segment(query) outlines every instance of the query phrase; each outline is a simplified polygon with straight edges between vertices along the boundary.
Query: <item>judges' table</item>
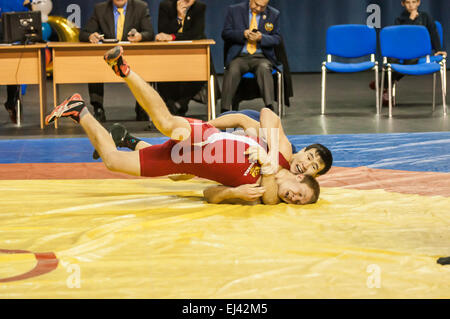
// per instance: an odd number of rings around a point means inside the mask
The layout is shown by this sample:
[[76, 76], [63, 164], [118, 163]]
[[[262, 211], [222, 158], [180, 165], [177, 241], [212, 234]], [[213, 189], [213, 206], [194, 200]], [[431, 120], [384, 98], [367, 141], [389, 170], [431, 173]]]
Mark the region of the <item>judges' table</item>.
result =
[[108, 65], [104, 62], [103, 57], [106, 51], [119, 44], [124, 47], [125, 57], [130, 66], [147, 82], [207, 81], [208, 85], [208, 120], [215, 117], [211, 97], [214, 86], [211, 78], [210, 67], [210, 46], [216, 43], [212, 40], [196, 40], [194, 41], [154, 42], [107, 44], [73, 43], [61, 42], [48, 43], [48, 47], [53, 50], [53, 77], [54, 105], [58, 105], [59, 99], [57, 91], [57, 85], [62, 84], [85, 83], [119, 83], [124, 81], [113, 73]]
[[0, 46], [0, 61], [2, 68], [0, 74], [0, 85], [11, 85], [34, 84], [39, 86], [40, 118], [40, 125], [43, 129], [44, 121], [44, 115], [46, 112], [46, 84], [45, 61], [45, 52], [46, 44], [35, 44], [31, 45], [4, 45]]

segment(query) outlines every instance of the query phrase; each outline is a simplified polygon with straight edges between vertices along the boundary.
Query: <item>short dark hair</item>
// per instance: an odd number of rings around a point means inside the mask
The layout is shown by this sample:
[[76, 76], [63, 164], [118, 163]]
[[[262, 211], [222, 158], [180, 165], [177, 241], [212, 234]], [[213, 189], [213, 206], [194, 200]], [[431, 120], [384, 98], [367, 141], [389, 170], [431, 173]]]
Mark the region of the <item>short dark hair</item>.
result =
[[313, 193], [313, 195], [309, 202], [305, 203], [308, 204], [313, 204], [317, 202], [319, 198], [320, 192], [320, 186], [316, 179], [313, 177], [305, 174], [301, 182], [305, 184], [312, 189]]
[[325, 166], [321, 171], [317, 173], [317, 176], [323, 175], [327, 173], [330, 169], [332, 165], [333, 161], [333, 157], [331, 152], [328, 148], [321, 144], [316, 143], [318, 144], [312, 144], [305, 148], [306, 152], [307, 151], [311, 149], [316, 149], [319, 155], [323, 161], [325, 165]]

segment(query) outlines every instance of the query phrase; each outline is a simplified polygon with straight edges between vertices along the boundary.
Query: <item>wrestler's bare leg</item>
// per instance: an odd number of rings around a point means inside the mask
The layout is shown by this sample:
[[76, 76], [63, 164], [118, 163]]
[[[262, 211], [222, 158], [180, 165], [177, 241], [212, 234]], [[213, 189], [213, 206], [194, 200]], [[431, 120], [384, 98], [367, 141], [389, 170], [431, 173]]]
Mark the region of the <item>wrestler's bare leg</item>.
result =
[[111, 135], [90, 113], [85, 103], [79, 94], [75, 94], [55, 108], [44, 120], [47, 126], [58, 118], [65, 117], [69, 117], [82, 126], [90, 141], [101, 157], [106, 167], [110, 170], [137, 176], [140, 176], [140, 160], [138, 151], [128, 152], [118, 151]]
[[104, 56], [105, 60], [113, 69], [116, 74], [124, 79], [134, 96], [139, 103], [151, 118], [156, 127], [161, 133], [174, 140], [186, 140], [190, 135], [191, 131], [191, 127], [189, 123], [185, 118], [177, 116], [173, 116], [168, 109], [164, 101], [155, 89], [154, 89], [136, 73], [131, 70], [122, 56], [124, 50], [119, 46], [108, 51]]

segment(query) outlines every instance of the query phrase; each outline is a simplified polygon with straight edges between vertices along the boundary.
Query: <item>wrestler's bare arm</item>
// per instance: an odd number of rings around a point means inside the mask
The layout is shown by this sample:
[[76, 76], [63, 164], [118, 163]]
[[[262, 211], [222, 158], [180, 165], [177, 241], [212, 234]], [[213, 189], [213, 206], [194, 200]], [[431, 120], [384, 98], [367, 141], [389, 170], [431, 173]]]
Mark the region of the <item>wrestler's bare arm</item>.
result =
[[[268, 145], [269, 153], [274, 150], [277, 146], [278, 150], [285, 158], [289, 160], [292, 156], [292, 146], [287, 137], [282, 126], [281, 119], [274, 112], [267, 108], [263, 108], [260, 114], [260, 123], [261, 127], [266, 134], [265, 138]], [[278, 140], [273, 138], [271, 137], [274, 132], [270, 129], [277, 128]], [[278, 141], [278, 145], [272, 145], [277, 141]]]
[[260, 123], [249, 117], [243, 114], [229, 114], [222, 116], [208, 122], [208, 123], [221, 130], [225, 130], [229, 128], [242, 128], [246, 131], [250, 132], [254, 131], [256, 136], [259, 133]]
[[258, 184], [246, 184], [236, 187], [229, 187], [221, 185], [217, 186], [212, 186], [204, 190], [204, 196], [207, 202], [213, 204], [230, 204], [253, 205], [262, 203], [260, 199], [264, 192], [266, 190]]

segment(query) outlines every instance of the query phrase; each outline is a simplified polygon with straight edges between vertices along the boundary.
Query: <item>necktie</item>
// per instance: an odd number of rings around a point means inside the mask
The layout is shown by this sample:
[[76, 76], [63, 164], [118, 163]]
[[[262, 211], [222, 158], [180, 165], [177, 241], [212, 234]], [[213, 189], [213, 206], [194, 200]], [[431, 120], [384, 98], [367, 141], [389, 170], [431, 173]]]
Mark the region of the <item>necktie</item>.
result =
[[[255, 53], [257, 49], [257, 45], [256, 42], [250, 41], [248, 41], [247, 45], [247, 49], [248, 53], [253, 54]], [[256, 13], [253, 13], [252, 11], [252, 18], [249, 29], [252, 31], [255, 29], [258, 29], [257, 21], [256, 17]]]
[[180, 29], [179, 27], [178, 33], [183, 33], [183, 31], [185, 19], [182, 19], [181, 21], [181, 19], [177, 22], [179, 22]]
[[123, 8], [119, 8], [117, 9], [120, 15], [119, 16], [117, 23], [117, 40], [121, 41], [122, 40], [124, 24], [125, 20], [124, 10]]

